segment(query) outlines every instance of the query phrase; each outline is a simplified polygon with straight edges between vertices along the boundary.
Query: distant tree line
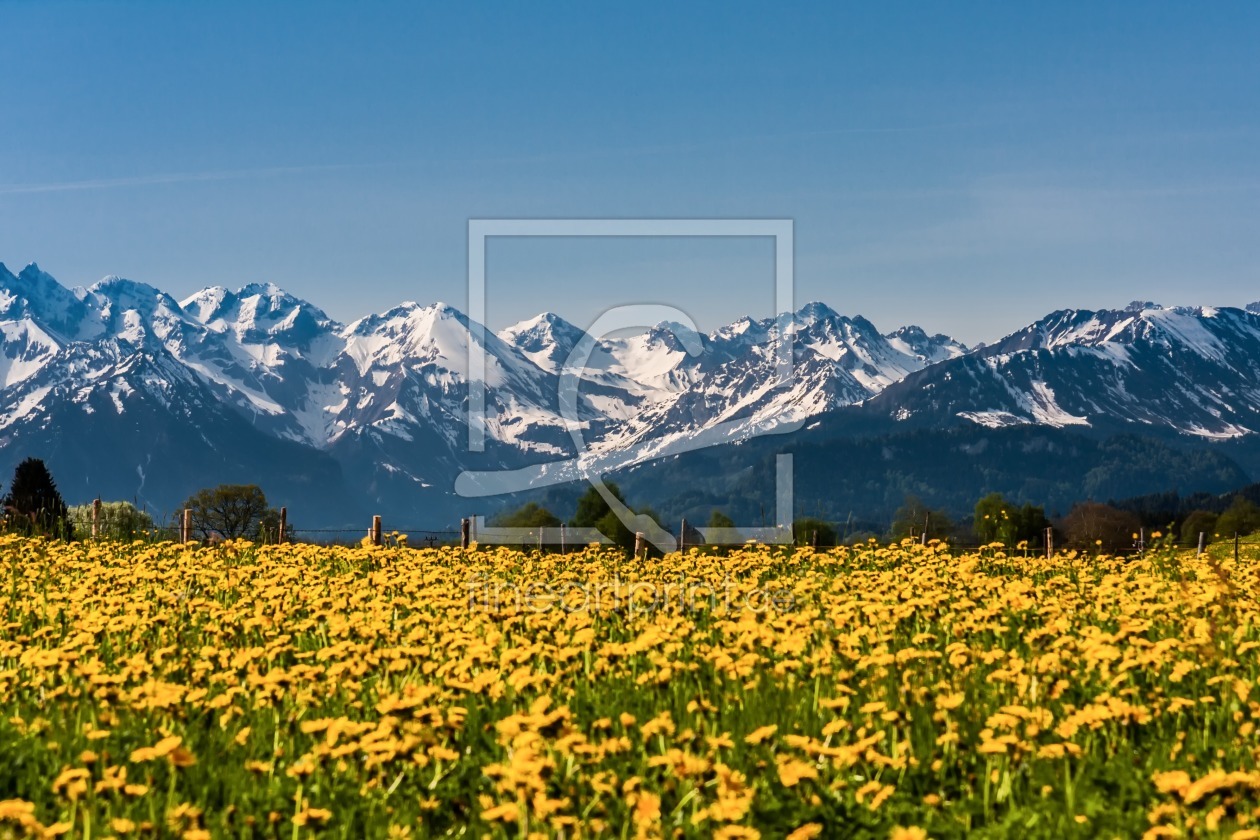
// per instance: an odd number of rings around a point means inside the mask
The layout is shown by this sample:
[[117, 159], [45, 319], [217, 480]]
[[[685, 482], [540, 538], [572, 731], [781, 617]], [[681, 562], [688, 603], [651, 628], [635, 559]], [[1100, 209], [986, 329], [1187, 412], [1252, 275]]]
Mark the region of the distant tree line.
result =
[[[635, 536], [621, 521], [602, 494], [592, 485], [577, 501], [574, 512], [567, 522], [568, 527], [593, 527], [617, 545], [626, 548], [633, 548]], [[563, 523], [559, 517], [538, 503], [530, 502], [518, 509], [495, 517], [492, 522], [495, 526], [524, 528], [559, 527]], [[607, 481], [604, 486], [617, 501], [630, 508], [618, 485]], [[631, 508], [635, 513], [653, 515], [649, 507]]]
[[[65, 539], [87, 538], [92, 535], [94, 524], [99, 538], [131, 540], [155, 536], [158, 529], [151, 515], [126, 501], [101, 502], [98, 516], [95, 504], [69, 506], [65, 503], [47, 466], [38, 458], [26, 458], [16, 468], [8, 492], [3, 495], [0, 525], [5, 532]], [[214, 488], [200, 490], [187, 499], [165, 528], [166, 535], [178, 534], [182, 524], [182, 509], [190, 510], [193, 539], [203, 541], [245, 538], [267, 542], [275, 542], [279, 535], [280, 513], [270, 506], [262, 490], [255, 485], [220, 485]]]
[[[907, 496], [886, 530], [879, 531], [864, 527], [855, 529], [818, 517], [797, 517], [792, 525], [795, 544], [827, 547], [872, 539], [894, 541], [909, 539], [916, 541], [941, 540], [960, 545], [975, 546], [999, 543], [1012, 549], [1044, 550], [1048, 535], [1055, 547], [1094, 552], [1123, 552], [1139, 547], [1144, 537], [1148, 544], [1154, 533], [1179, 537], [1182, 544], [1194, 546], [1201, 531], [1208, 542], [1219, 536], [1247, 535], [1260, 530], [1260, 507], [1243, 495], [1236, 496], [1220, 513], [1197, 509], [1155, 526], [1123, 503], [1079, 502], [1063, 516], [1050, 517], [1043, 507], [1028, 502], [1016, 503], [996, 492], [977, 500], [971, 518], [956, 522], [945, 511], [931, 507], [916, 496]], [[599, 493], [592, 487], [579, 499], [567, 525], [594, 527], [618, 545], [631, 547], [635, 538], [614, 514]], [[494, 525], [525, 528], [558, 527], [563, 519], [536, 501], [492, 519]], [[735, 523], [722, 510], [711, 509], [708, 527], [735, 527]], [[611, 493], [625, 505], [625, 499], [617, 485], [608, 484]], [[636, 508], [635, 513], [651, 512], [646, 508]]]
[[[1143, 532], [1173, 535], [1185, 546], [1196, 546], [1202, 533], [1205, 542], [1260, 532], [1260, 483], [1227, 495], [1161, 493], [1112, 503], [1088, 501], [1075, 504], [1067, 514], [1052, 521], [1042, 506], [1011, 501], [996, 492], [977, 500], [971, 519], [959, 522], [913, 495], [907, 496], [884, 534], [867, 528], [854, 529], [817, 517], [798, 517], [793, 524], [793, 538], [798, 545], [831, 546], [874, 538], [951, 541], [957, 544], [1001, 544], [1013, 548], [1044, 548], [1048, 533], [1059, 547], [1114, 552], [1134, 548]], [[17, 466], [8, 490], [3, 496], [0, 523], [6, 532], [70, 539], [91, 535], [94, 519], [101, 538], [134, 539], [156, 535], [154, 518], [127, 502], [103, 502], [97, 519], [94, 504], [67, 506], [51, 474], [42, 460], [28, 457]], [[280, 516], [257, 485], [223, 485], [194, 492], [181, 507], [189, 511], [193, 539], [211, 541], [243, 538], [272, 543], [279, 538]], [[618, 545], [630, 549], [636, 539], [596, 488], [590, 487], [578, 500], [567, 522], [569, 526], [594, 528]], [[493, 519], [498, 526], [529, 528], [560, 526], [561, 518], [535, 501]], [[636, 513], [659, 519], [649, 507], [631, 507], [615, 482], [605, 485], [611, 497]], [[710, 528], [733, 528], [736, 523], [721, 509], [712, 508], [707, 523]], [[168, 524], [168, 533], [179, 533], [183, 517], [177, 513]]]
[[1197, 544], [1200, 532], [1204, 534], [1206, 543], [1216, 539], [1232, 539], [1234, 535], [1246, 536], [1260, 531], [1260, 484], [1251, 484], [1232, 493], [1220, 494], [1199, 493], [1182, 496], [1175, 492], [1149, 495], [1113, 502], [1116, 507], [1130, 512], [1138, 518], [1142, 526], [1151, 529], [1161, 529], [1178, 535], [1181, 543], [1188, 546]]

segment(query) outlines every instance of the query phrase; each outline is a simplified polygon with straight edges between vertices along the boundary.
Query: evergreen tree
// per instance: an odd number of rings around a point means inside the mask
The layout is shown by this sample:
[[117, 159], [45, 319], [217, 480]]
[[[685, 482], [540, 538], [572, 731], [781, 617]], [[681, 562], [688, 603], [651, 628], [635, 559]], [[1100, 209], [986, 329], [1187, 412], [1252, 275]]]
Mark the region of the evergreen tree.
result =
[[[597, 522], [611, 512], [611, 508], [599, 490], [592, 486], [580, 497], [573, 517], [570, 524], [576, 527], [597, 527]], [[606, 489], [613, 497], [624, 505], [625, 499], [617, 484], [610, 482], [605, 482]]]
[[43, 461], [35, 458], [27, 458], [16, 467], [10, 490], [3, 499], [7, 523], [10, 528], [26, 534], [39, 534], [64, 538], [74, 537], [67, 506], [58, 491], [54, 480]]
[[[593, 485], [580, 498], [573, 518], [570, 524], [575, 527], [593, 527], [620, 547], [633, 548], [636, 536], [612, 510], [608, 503]], [[605, 486], [615, 499], [625, 505], [625, 500], [618, 486], [612, 482], [606, 482]]]
[[1025, 541], [1030, 544], [1044, 544], [1046, 529], [1051, 527], [1051, 523], [1046, 515], [1043, 507], [1025, 503], [1016, 513], [1016, 542]]

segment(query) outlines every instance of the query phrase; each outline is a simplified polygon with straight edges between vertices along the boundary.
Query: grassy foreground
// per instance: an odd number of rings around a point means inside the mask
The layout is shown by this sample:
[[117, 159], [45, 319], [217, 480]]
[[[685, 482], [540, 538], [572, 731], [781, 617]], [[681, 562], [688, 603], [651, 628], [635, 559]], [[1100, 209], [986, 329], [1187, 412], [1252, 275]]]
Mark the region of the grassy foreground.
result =
[[1008, 557], [998, 549], [954, 559], [935, 546], [841, 549], [826, 553], [754, 548], [719, 557], [696, 554], [632, 563], [599, 549], [568, 556], [444, 549], [64, 544], [0, 537], [0, 835], [344, 837], [515, 836], [898, 837], [1260, 837], [1260, 626], [1260, 578], [1255, 549], [1200, 558], [1161, 549], [1136, 560]]

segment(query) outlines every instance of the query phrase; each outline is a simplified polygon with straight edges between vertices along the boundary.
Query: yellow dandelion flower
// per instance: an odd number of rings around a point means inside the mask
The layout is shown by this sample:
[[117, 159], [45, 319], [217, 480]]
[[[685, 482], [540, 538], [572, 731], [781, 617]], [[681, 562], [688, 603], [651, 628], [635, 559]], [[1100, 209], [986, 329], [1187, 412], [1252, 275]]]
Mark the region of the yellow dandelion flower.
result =
[[890, 835], [890, 840], [927, 840], [928, 834], [923, 828], [915, 826], [909, 827], [895, 826]]
[[823, 831], [822, 825], [818, 823], [808, 823], [796, 829], [786, 836], [786, 840], [811, 840], [821, 835]]
[[761, 743], [775, 734], [778, 729], [778, 725], [767, 725], [756, 729], [744, 738], [745, 743], [752, 745], [756, 745]]

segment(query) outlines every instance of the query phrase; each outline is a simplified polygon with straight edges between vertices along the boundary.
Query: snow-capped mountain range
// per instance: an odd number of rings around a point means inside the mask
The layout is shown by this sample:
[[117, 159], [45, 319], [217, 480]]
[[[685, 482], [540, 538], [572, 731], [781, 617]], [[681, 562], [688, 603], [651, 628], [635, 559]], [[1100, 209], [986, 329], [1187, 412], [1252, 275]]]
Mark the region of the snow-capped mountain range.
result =
[[[407, 303], [345, 325], [271, 284], [207, 288], [180, 302], [153, 286], [114, 277], [71, 291], [33, 264], [15, 274], [0, 264], [0, 450], [11, 461], [36, 453], [55, 461], [68, 498], [139, 497], [169, 509], [183, 492], [221, 480], [247, 481], [250, 470], [306, 500], [351, 495], [368, 507], [387, 499], [417, 514], [448, 516], [455, 476], [463, 469], [512, 469], [559, 459], [588, 458], [609, 470], [657, 456], [719, 430], [722, 442], [803, 424], [818, 415], [855, 404], [888, 416], [890, 422], [1087, 425], [1101, 421], [1134, 422], [1207, 438], [1239, 437], [1260, 429], [1260, 309], [1167, 309], [1144, 303], [1123, 311], [1055, 313], [993, 345], [974, 349], [911, 325], [886, 334], [862, 317], [846, 317], [817, 302], [771, 319], [745, 318], [704, 336], [668, 323], [629, 338], [593, 338], [555, 314], [544, 314], [493, 334], [448, 305]], [[485, 357], [485, 452], [468, 452], [469, 350]], [[579, 346], [590, 351], [581, 368], [576, 424], [565, 419], [559, 394], [566, 362]], [[783, 385], [776, 378], [778, 343], [791, 334], [794, 375]]]
[[1055, 427], [1115, 427], [1119, 425], [1207, 440], [1230, 440], [1251, 436], [1260, 430], [1260, 306], [1253, 304], [1244, 309], [1207, 307], [1165, 307], [1149, 302], [1135, 302], [1124, 310], [1058, 311], [994, 343], [907, 377], [868, 401], [865, 410], [886, 413], [895, 420], [932, 424], [965, 421], [995, 428], [1032, 424]]

